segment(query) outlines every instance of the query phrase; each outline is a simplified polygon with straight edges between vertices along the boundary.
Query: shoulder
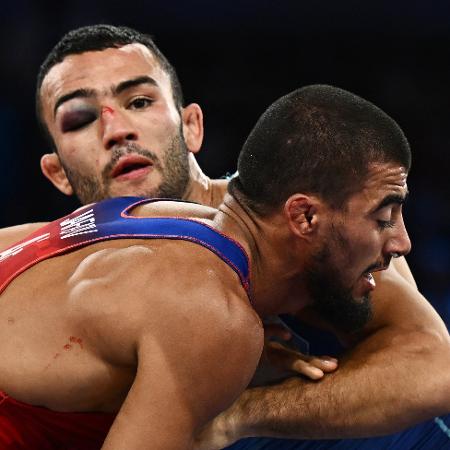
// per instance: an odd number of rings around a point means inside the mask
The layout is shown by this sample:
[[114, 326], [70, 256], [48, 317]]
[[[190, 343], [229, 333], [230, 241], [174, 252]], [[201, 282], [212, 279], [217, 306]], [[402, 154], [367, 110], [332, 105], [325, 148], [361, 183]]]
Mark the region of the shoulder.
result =
[[208, 250], [188, 242], [155, 240], [139, 242], [122, 248], [105, 248], [90, 254], [80, 263], [69, 280], [70, 298], [75, 320], [97, 341], [98, 348], [104, 350], [105, 357], [115, 359], [124, 356], [127, 363], [134, 363], [126, 358], [135, 353], [139, 339], [150, 334], [154, 340], [163, 342], [169, 340], [195, 342], [199, 339], [215, 345], [217, 339], [229, 339], [234, 342], [247, 342], [251, 346], [263, 336], [259, 319], [251, 306], [235, 272]]
[[0, 229], [0, 251], [5, 249], [9, 247], [19, 241], [25, 238], [30, 234], [47, 224], [45, 223], [29, 223], [10, 227], [6, 228]]

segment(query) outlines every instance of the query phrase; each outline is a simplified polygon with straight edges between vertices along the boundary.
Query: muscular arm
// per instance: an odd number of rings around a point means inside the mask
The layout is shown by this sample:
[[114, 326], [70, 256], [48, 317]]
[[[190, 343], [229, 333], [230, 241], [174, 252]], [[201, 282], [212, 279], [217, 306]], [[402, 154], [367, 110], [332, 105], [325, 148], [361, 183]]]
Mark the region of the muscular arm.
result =
[[379, 275], [374, 304], [374, 317], [366, 334], [353, 349], [340, 359], [339, 369], [316, 384], [299, 378], [290, 379], [279, 385], [247, 390], [231, 409], [218, 418], [214, 426], [233, 439], [246, 436], [267, 436], [291, 438], [336, 438], [370, 436], [391, 433], [450, 410], [450, 340], [445, 325], [434, 310], [408, 279], [406, 270], [401, 275], [394, 265], [386, 272]]
[[[104, 444], [103, 450], [115, 449], [133, 450], [153, 449], [176, 450], [191, 449], [197, 430], [229, 405], [246, 386], [256, 367], [262, 345], [262, 327], [250, 308], [231, 290], [220, 289], [212, 278], [205, 275], [208, 268], [199, 264], [196, 271], [180, 267], [176, 272], [165, 270], [156, 278], [152, 276], [147, 290], [136, 281], [136, 288], [127, 300], [120, 329], [116, 326], [112, 328], [110, 337], [105, 338], [105, 353], [113, 355], [113, 359], [122, 358], [123, 349], [127, 349], [126, 354], [135, 354], [137, 359], [137, 373], [133, 384]], [[119, 348], [117, 355], [112, 347]], [[234, 284], [239, 283], [234, 275]], [[170, 281], [165, 274], [171, 274]]]

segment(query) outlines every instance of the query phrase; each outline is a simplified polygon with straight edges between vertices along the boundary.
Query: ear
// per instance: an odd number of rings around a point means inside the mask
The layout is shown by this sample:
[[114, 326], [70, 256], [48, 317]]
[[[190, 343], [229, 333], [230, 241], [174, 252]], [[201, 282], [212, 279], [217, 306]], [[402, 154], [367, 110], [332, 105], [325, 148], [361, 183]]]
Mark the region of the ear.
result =
[[181, 117], [182, 121], [183, 133], [184, 139], [190, 152], [197, 153], [200, 149], [203, 139], [204, 132], [203, 125], [203, 114], [199, 104], [192, 103], [182, 109]]
[[300, 194], [294, 194], [286, 200], [284, 207], [284, 213], [288, 219], [289, 227], [294, 234], [304, 239], [311, 239], [317, 231], [319, 224], [319, 213], [323, 205], [321, 201], [317, 197]]
[[55, 187], [63, 193], [67, 195], [73, 195], [73, 190], [62, 166], [59, 156], [55, 153], [50, 153], [42, 156], [40, 162], [41, 170], [45, 177], [51, 181]]

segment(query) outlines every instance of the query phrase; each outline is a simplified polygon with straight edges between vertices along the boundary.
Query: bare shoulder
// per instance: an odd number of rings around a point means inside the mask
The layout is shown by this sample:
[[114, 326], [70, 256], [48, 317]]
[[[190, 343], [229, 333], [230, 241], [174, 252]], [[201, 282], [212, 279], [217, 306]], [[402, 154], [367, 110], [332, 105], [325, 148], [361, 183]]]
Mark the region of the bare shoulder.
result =
[[[232, 403], [248, 384], [257, 366], [263, 346], [263, 331], [259, 319], [253, 310], [236, 274], [222, 261], [210, 251], [189, 242], [155, 240], [143, 243], [134, 242], [126, 247], [101, 249], [85, 258], [71, 277], [73, 302], [79, 309], [78, 322], [90, 336], [101, 359], [115, 366], [128, 366], [136, 369], [136, 376], [125, 402], [105, 444], [105, 448], [114, 448], [116, 441], [126, 443], [127, 448], [142, 448], [144, 442], [153, 448], [168, 448], [178, 432], [177, 444], [169, 448], [183, 448], [195, 431]], [[126, 422], [138, 425], [143, 438], [137, 443], [136, 433], [129, 431]], [[167, 423], [176, 424], [176, 429], [167, 434]], [[158, 424], [164, 424], [164, 430], [159, 430]]]
[[0, 229], [0, 251], [6, 248], [23, 239], [28, 235], [32, 233], [48, 223], [32, 223], [19, 225]]
[[[120, 442], [124, 448], [143, 448], [144, 444], [151, 448], [187, 448], [197, 430], [230, 405], [247, 386], [256, 368], [263, 347], [263, 333], [260, 321], [252, 309], [235, 273], [213, 254], [205, 249], [190, 243], [167, 243], [152, 248], [152, 252], [163, 254], [158, 270], [151, 265], [141, 264], [143, 279], [136, 278], [136, 288], [128, 302], [129, 309], [122, 303], [121, 314], [127, 309], [129, 316], [125, 319], [128, 331], [115, 329], [116, 333], [133, 337], [137, 371], [135, 380], [105, 443], [105, 448], [115, 448], [116, 442]], [[135, 428], [130, 431], [124, 424], [134, 423]], [[109, 325], [121, 321], [119, 315]], [[167, 422], [173, 425], [167, 429]]]
[[132, 214], [139, 217], [169, 217], [171, 218], [176, 217], [184, 219], [190, 219], [211, 220], [215, 217], [217, 210], [211, 207], [200, 204], [188, 202], [161, 200], [163, 201], [152, 202], [143, 204], [136, 207], [131, 211]]
[[74, 318], [95, 341], [96, 348], [113, 363], [134, 364], [135, 360], [129, 355], [136, 355], [139, 338], [149, 333], [156, 342], [164, 344], [177, 342], [173, 349], [181, 354], [187, 350], [184, 346], [205, 344], [218, 345], [218, 340], [228, 339], [238, 344], [247, 346], [250, 353], [257, 355], [262, 344], [262, 331], [259, 318], [251, 307], [245, 292], [233, 270], [210, 251], [192, 243], [181, 241], [154, 240], [138, 242], [119, 248], [101, 248], [85, 257], [69, 279], [70, 294], [69, 298]]

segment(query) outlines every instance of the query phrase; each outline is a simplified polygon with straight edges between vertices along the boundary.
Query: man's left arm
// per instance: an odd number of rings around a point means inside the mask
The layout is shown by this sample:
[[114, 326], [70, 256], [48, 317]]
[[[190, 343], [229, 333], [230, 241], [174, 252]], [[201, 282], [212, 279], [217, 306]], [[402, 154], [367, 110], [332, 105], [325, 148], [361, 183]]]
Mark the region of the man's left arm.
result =
[[450, 338], [445, 325], [432, 307], [404, 274], [399, 272], [394, 264], [388, 270], [378, 275], [378, 285], [374, 293], [374, 317], [362, 338], [340, 361], [339, 369], [316, 384], [296, 377], [274, 386], [248, 389], [230, 409], [217, 418], [210, 429], [205, 432], [205, 439], [218, 438], [227, 443], [246, 436], [265, 436], [306, 439], [359, 437], [389, 434], [427, 419], [450, 411]]

